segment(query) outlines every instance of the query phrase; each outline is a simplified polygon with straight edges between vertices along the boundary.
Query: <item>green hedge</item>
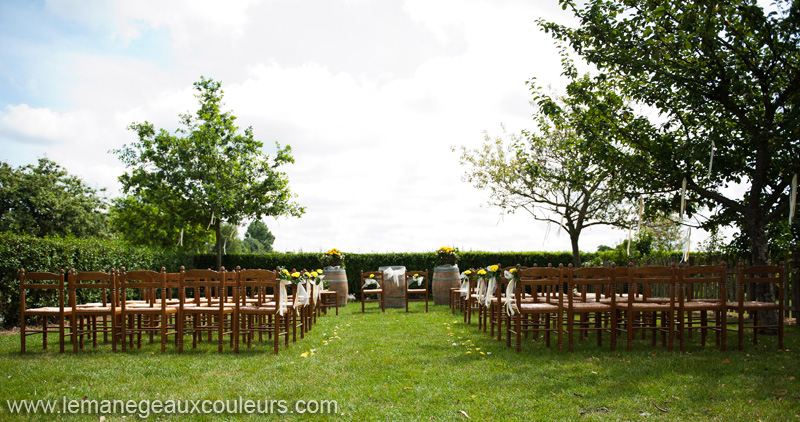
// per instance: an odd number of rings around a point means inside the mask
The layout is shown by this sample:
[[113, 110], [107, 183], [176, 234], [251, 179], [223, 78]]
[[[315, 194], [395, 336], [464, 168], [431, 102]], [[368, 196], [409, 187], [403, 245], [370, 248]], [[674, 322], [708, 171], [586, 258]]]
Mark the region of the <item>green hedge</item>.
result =
[[[432, 275], [438, 262], [435, 253], [377, 253], [357, 254], [345, 252], [345, 267], [348, 280], [349, 292], [357, 295], [361, 292], [360, 271], [375, 271], [382, 266], [404, 266], [411, 271], [423, 271], [427, 269]], [[567, 265], [572, 262], [572, 252], [461, 252], [458, 265], [461, 270], [497, 264], [508, 266], [519, 264], [523, 266], [545, 266], [551, 263], [555, 265], [562, 264]], [[273, 269], [281, 265], [289, 269], [315, 269], [321, 266], [320, 253], [270, 253], [268, 254], [231, 254], [223, 256], [223, 265], [227, 270], [238, 267], [247, 268]], [[215, 264], [215, 255], [211, 254], [194, 255], [194, 268], [213, 268]], [[588, 253], [583, 256], [584, 261], [594, 258], [595, 254]]]
[[[170, 272], [178, 272], [181, 266], [188, 268], [213, 268], [215, 264], [215, 254], [185, 255], [172, 250], [157, 250], [131, 246], [123, 242], [92, 239], [60, 238], [39, 238], [6, 234], [0, 234], [0, 314], [4, 327], [18, 325], [19, 315], [19, 293], [18, 270], [56, 272], [60, 269], [74, 268], [80, 271], [95, 271], [124, 267], [128, 269], [148, 269], [157, 270], [163, 266]], [[437, 264], [435, 253], [374, 253], [362, 254], [346, 253], [345, 269], [347, 274], [350, 292], [358, 295], [361, 289], [359, 278], [361, 270], [374, 271], [383, 266], [404, 266], [409, 270], [428, 271], [432, 274]], [[496, 264], [507, 266], [519, 264], [524, 266], [569, 264], [572, 260], [571, 252], [462, 252], [458, 265], [461, 270]], [[232, 254], [223, 256], [223, 264], [228, 270], [238, 267], [272, 269], [281, 266], [291, 269], [315, 269], [321, 266], [320, 253], [270, 253], [266, 254]], [[28, 307], [56, 305], [57, 297], [44, 297], [35, 292], [29, 294]], [[595, 258], [596, 254], [588, 253], [583, 255], [584, 262]]]
[[[156, 250], [131, 246], [121, 241], [112, 241], [87, 238], [40, 238], [7, 234], [0, 234], [0, 315], [4, 327], [14, 326], [18, 324], [20, 314], [18, 269], [23, 268], [28, 272], [37, 271], [56, 272], [60, 269], [67, 271], [72, 268], [82, 271], [103, 271], [111, 268], [144, 269], [159, 270], [162, 265], [171, 271], [178, 271], [180, 266], [193, 263], [192, 257], [182, 256], [171, 251]], [[43, 295], [43, 291], [29, 292], [26, 300], [28, 307], [49, 306], [57, 306], [57, 295]]]

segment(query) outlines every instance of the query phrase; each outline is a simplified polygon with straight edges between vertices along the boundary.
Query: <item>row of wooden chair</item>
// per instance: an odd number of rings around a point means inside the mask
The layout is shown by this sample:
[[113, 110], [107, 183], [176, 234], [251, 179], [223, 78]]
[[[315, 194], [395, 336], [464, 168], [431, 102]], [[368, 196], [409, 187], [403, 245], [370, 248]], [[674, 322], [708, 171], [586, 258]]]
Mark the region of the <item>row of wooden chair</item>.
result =
[[[686, 351], [686, 343], [696, 330], [700, 332], [701, 344], [705, 345], [709, 333], [714, 333], [716, 343], [722, 350], [726, 349], [727, 331], [738, 332], [738, 349], [743, 349], [746, 332], [751, 332], [753, 344], [757, 344], [759, 331], [764, 329], [777, 331], [779, 348], [783, 348], [784, 326], [783, 316], [785, 287], [785, 267], [782, 261], [779, 265], [738, 266], [736, 272], [735, 300], [729, 300], [726, 264], [695, 266], [674, 265], [670, 266], [586, 267], [507, 267], [498, 272], [496, 288], [488, 293], [479, 291], [481, 285], [475, 277], [475, 270], [469, 277], [469, 288], [452, 307], [463, 311], [465, 323], [471, 324], [473, 314], [477, 314], [479, 329], [488, 331], [500, 341], [505, 331], [507, 346], [511, 345], [512, 334], [516, 337], [516, 350], [521, 351], [522, 335], [544, 336], [549, 348], [551, 335], [556, 335], [559, 350], [563, 349], [563, 340], [566, 335], [570, 352], [574, 350], [574, 333], [578, 332], [581, 339], [586, 338], [589, 332], [596, 331], [598, 347], [602, 345], [603, 333], [610, 333], [610, 348], [615, 350], [618, 336], [625, 335], [626, 347], [629, 351], [637, 334], [645, 338], [649, 332], [652, 345], [656, 346], [659, 335], [663, 345], [672, 350], [677, 340], [682, 351]], [[757, 285], [776, 294], [775, 300], [768, 302], [759, 301], [746, 293]], [[510, 302], [506, 291], [509, 281], [503, 274], [514, 268], [518, 276]], [[766, 324], [761, 312], [778, 312], [777, 322]], [[729, 312], [736, 315], [735, 327], [728, 328]]]
[[[288, 348], [290, 336], [296, 342], [298, 330], [301, 338], [311, 329], [318, 316], [332, 306], [338, 311], [336, 292], [316, 292], [317, 286], [308, 282], [309, 302], [301, 306], [297, 304], [297, 293], [291, 284], [282, 290], [278, 271], [237, 269], [233, 271], [192, 269], [187, 271], [182, 267], [180, 273], [167, 273], [163, 267], [160, 272], [115, 270], [104, 272], [30, 272], [20, 270], [21, 352], [26, 352], [26, 337], [41, 333], [43, 348], [47, 350], [48, 334], [58, 334], [61, 353], [65, 348], [65, 339], [69, 338], [76, 353], [89, 339], [96, 348], [100, 335], [116, 351], [119, 343], [123, 351], [135, 344], [141, 349], [142, 336], [149, 335], [151, 344], [156, 336], [160, 336], [161, 352], [165, 352], [168, 339], [172, 337], [178, 352], [183, 352], [185, 335], [191, 335], [193, 348], [206, 337], [210, 343], [216, 335], [219, 353], [223, 351], [226, 335], [231, 348], [238, 353], [241, 339], [249, 349], [256, 334], [261, 343], [265, 334], [272, 340], [275, 354], [279, 352], [280, 337]], [[51, 306], [27, 308], [29, 298], [33, 302], [50, 301]], [[28, 318], [36, 318], [42, 327], [28, 327]]]
[[[362, 313], [365, 313], [365, 303], [380, 303], [381, 312], [385, 312], [386, 305], [385, 303], [388, 290], [391, 286], [387, 286], [383, 283], [393, 283], [392, 278], [385, 277], [385, 273], [381, 271], [368, 271], [366, 272], [362, 270], [360, 275], [362, 289], [361, 294]], [[405, 271], [404, 277], [405, 279], [397, 289], [397, 294], [402, 287], [405, 307], [405, 311], [409, 313], [408, 302], [425, 302], [425, 312], [429, 312], [429, 300], [428, 287], [429, 281], [428, 270], [423, 271]], [[374, 288], [365, 288], [365, 283], [372, 278], [378, 286]], [[420, 281], [415, 288], [408, 288], [414, 281], [415, 275]]]

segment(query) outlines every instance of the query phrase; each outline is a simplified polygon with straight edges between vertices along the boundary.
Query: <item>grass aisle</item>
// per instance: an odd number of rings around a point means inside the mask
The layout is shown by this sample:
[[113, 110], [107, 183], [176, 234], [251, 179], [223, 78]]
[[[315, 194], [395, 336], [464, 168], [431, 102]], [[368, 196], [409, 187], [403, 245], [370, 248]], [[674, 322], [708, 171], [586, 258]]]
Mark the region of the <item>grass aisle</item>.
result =
[[[337, 414], [290, 414], [289, 419], [419, 421], [478, 420], [699, 420], [800, 420], [800, 333], [796, 327], [786, 327], [786, 351], [776, 351], [776, 338], [764, 336], [762, 346], [746, 346], [746, 351], [719, 352], [712, 344], [702, 349], [695, 337], [687, 353], [671, 352], [638, 340], [632, 352], [597, 349], [594, 339], [576, 343], [576, 353], [545, 349], [542, 341], [525, 341], [520, 355], [463, 322], [459, 315], [451, 316], [445, 306], [431, 306], [431, 313], [424, 314], [424, 304], [414, 303], [409, 313], [389, 308], [384, 315], [372, 305], [366, 314], [360, 314], [360, 304], [349, 304], [338, 317], [332, 314], [321, 318], [311, 333], [274, 357], [268, 345], [258, 345], [235, 356], [231, 350], [217, 355], [215, 345], [206, 343], [179, 356], [170, 345], [163, 356], [155, 345], [145, 345], [142, 350], [112, 353], [109, 344], [74, 355], [57, 353], [57, 345], [42, 353], [37, 337], [30, 337], [27, 355], [19, 355], [19, 335], [0, 335], [0, 420], [53, 420], [52, 415], [11, 415], [6, 401], [23, 399], [76, 400], [239, 400], [285, 400], [290, 410], [298, 400], [335, 400], [339, 405]], [[150, 415], [148, 419], [226, 420], [250, 417], [233, 414], [194, 415]], [[99, 414], [74, 417], [70, 420], [99, 420]], [[123, 420], [121, 414], [107, 414], [105, 420]], [[736, 346], [736, 334], [729, 336], [729, 345]]]

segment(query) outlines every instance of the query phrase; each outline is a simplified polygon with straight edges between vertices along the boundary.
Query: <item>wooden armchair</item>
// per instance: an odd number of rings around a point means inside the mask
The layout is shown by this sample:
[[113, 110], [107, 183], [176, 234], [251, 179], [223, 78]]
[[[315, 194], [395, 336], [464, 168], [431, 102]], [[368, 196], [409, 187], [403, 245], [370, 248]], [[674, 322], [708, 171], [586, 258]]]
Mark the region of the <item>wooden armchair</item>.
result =
[[[63, 268], [59, 273], [41, 272], [26, 273], [24, 269], [19, 269], [20, 285], [20, 305], [21, 309], [20, 328], [21, 353], [26, 353], [26, 338], [31, 335], [42, 334], [42, 346], [45, 351], [48, 346], [48, 333], [59, 333], [59, 352], [63, 353], [65, 348], [65, 319], [71, 317], [72, 310], [70, 306], [65, 308], [65, 276]], [[53, 301], [52, 295], [57, 297], [58, 306], [50, 306], [31, 308], [27, 308], [27, 290], [30, 290], [33, 296], [47, 296], [51, 305]], [[26, 326], [28, 317], [40, 318], [42, 329], [32, 329]], [[47, 319], [53, 319], [55, 326], [51, 329]], [[37, 294], [33, 295], [34, 290]]]
[[[415, 301], [421, 302], [424, 301], [426, 306], [425, 310], [427, 314], [429, 309], [428, 305], [429, 301], [428, 288], [429, 281], [428, 270], [423, 271], [406, 271], [406, 282], [404, 286], [405, 290], [405, 309], [408, 313], [408, 303]], [[408, 286], [414, 282], [414, 279], [418, 277], [421, 279], [421, 285], [413, 289]], [[411, 295], [415, 295], [420, 293], [424, 297], [411, 298]]]
[[[385, 296], [383, 286], [383, 272], [379, 271], [371, 272], [364, 272], [362, 269], [360, 278], [361, 280], [362, 288], [361, 295], [362, 313], [365, 313], [365, 303], [380, 303], [381, 310], [385, 313]], [[370, 283], [370, 286], [365, 287], [367, 282], [373, 280], [379, 286], [375, 288], [367, 288], [375, 285]], [[367, 299], [367, 295], [376, 295], [377, 299]]]

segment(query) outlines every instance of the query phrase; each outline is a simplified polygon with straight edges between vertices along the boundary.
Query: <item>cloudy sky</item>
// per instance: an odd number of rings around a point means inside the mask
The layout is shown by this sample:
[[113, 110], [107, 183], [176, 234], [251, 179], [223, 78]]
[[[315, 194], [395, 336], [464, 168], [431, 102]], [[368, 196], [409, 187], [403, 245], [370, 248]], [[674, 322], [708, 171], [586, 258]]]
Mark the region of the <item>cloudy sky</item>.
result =
[[[120, 194], [117, 178], [126, 169], [109, 150], [137, 140], [127, 125], [147, 120], [158, 128], [177, 129], [179, 114], [197, 110], [191, 84], [203, 76], [223, 81], [226, 110], [232, 110], [242, 128], [250, 126], [271, 153], [275, 141], [292, 146], [297, 164], [286, 168], [292, 188], [308, 212], [301, 218], [266, 219], [276, 237], [275, 250], [318, 251], [335, 247], [347, 251], [432, 251], [445, 244], [467, 250], [509, 251], [570, 250], [568, 236], [523, 214], [502, 216], [501, 210], [485, 206], [485, 195], [461, 180], [463, 171], [451, 146], [479, 147], [485, 130], [491, 136], [533, 127], [526, 81], [535, 76], [540, 83], [563, 91], [559, 59], [553, 41], [536, 27], [536, 19], [571, 21], [554, 0], [396, 0], [253, 0], [229, 1], [24, 0], [0, 3], [0, 159], [17, 166], [31, 163], [44, 156], [56, 161], [94, 187], [107, 189], [109, 197]], [[602, 228], [584, 232], [580, 249], [593, 252], [599, 244], [614, 245], [626, 237], [626, 233]]]

